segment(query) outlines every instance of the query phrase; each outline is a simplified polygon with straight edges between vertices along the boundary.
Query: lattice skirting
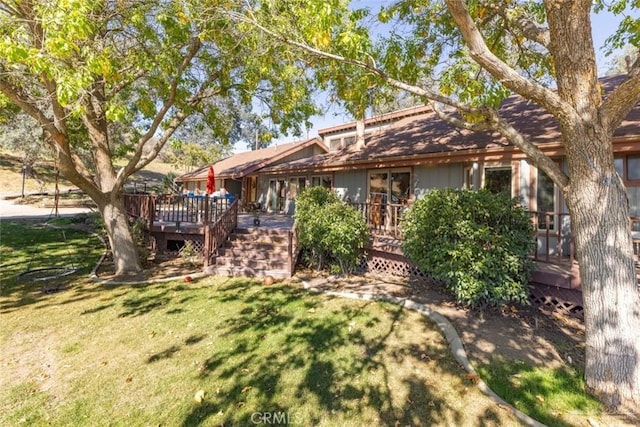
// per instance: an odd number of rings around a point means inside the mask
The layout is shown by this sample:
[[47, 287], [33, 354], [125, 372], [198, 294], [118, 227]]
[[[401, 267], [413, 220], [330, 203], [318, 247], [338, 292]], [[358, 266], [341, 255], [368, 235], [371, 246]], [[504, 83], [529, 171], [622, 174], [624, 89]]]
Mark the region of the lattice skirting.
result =
[[153, 233], [154, 241], [152, 246], [154, 247], [156, 251], [169, 255], [180, 255], [180, 249], [169, 246], [169, 241], [176, 241], [185, 243], [189, 242], [193, 245], [195, 252], [201, 256], [203, 256], [204, 250], [204, 236], [196, 234], [171, 234]]
[[[534, 307], [540, 307], [567, 315], [579, 317], [583, 317], [582, 295], [582, 291], [568, 289], [536, 283], [530, 283], [530, 301]], [[408, 278], [411, 280], [426, 281], [431, 278], [426, 274], [413, 265], [402, 255], [368, 249], [366, 258], [364, 258], [359, 266], [359, 270], [384, 275], [389, 275]]]
[[367, 256], [359, 266], [361, 270], [377, 274], [403, 277], [407, 277], [412, 280], [428, 280], [429, 276], [422, 272], [415, 266], [410, 263], [403, 255], [368, 249]]
[[573, 290], [552, 286], [532, 283], [530, 287], [530, 301], [534, 306], [548, 309], [559, 312], [563, 314], [579, 317], [583, 317], [583, 309], [582, 292], [579, 290]]

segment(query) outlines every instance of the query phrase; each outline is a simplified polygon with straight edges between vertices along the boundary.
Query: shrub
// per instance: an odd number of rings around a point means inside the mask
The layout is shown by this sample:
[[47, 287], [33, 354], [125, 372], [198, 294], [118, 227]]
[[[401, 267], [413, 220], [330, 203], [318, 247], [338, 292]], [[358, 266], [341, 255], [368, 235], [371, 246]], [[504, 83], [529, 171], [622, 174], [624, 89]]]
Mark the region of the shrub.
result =
[[326, 260], [333, 257], [338, 263], [342, 272], [352, 272], [369, 237], [367, 228], [363, 217], [358, 211], [342, 202], [335, 193], [323, 187], [310, 187], [299, 194], [296, 202], [295, 221], [299, 241], [302, 249], [311, 253], [311, 258], [316, 264], [318, 269], [322, 269]]
[[322, 245], [339, 264], [340, 268], [343, 273], [352, 273], [357, 265], [359, 257], [362, 253], [365, 245], [369, 238], [367, 226], [361, 213], [355, 209], [341, 202], [327, 204], [322, 207], [319, 214], [324, 224], [324, 231], [322, 241]]
[[423, 271], [442, 283], [454, 296], [459, 303], [475, 307], [498, 306], [508, 302], [527, 303], [527, 285], [534, 265], [529, 256], [535, 248], [534, 236], [535, 231], [528, 215], [515, 200], [503, 194], [494, 194], [486, 190], [475, 191], [446, 189], [432, 191], [415, 203], [405, 216], [404, 231], [405, 238], [403, 249], [405, 255]]

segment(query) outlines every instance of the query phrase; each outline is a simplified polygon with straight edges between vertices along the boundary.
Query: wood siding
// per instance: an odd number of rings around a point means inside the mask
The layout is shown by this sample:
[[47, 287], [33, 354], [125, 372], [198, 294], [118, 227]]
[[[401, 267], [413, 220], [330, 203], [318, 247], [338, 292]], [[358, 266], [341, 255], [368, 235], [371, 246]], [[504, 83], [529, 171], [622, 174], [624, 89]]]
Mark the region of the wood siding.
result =
[[366, 202], [367, 196], [367, 170], [358, 170], [354, 171], [346, 171], [336, 172], [334, 176], [334, 187], [336, 192], [343, 201], [346, 201], [348, 197], [353, 203], [362, 203]]
[[463, 184], [464, 165], [460, 164], [444, 164], [446, 165], [424, 166], [416, 166], [413, 170], [413, 190], [415, 198], [419, 198], [432, 189], [455, 188], [462, 188]]

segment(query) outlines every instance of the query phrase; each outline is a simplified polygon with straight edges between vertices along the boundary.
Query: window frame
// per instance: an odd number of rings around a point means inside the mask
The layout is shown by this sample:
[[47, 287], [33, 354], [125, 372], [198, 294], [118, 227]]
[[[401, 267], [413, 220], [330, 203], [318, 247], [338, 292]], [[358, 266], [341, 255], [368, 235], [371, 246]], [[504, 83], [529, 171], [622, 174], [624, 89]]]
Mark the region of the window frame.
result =
[[482, 183], [481, 188], [487, 188], [487, 171], [491, 171], [508, 170], [510, 174], [509, 187], [509, 197], [514, 197], [514, 170], [512, 164], [506, 164], [502, 165], [488, 165], [490, 166], [485, 165], [483, 168], [482, 179]]
[[[407, 198], [407, 203], [411, 200], [412, 196], [413, 182], [413, 173], [411, 168], [407, 167], [403, 167], [399, 168], [371, 169], [367, 171], [367, 200], [369, 203], [373, 202], [371, 188], [371, 176], [377, 174], [386, 174], [386, 192], [382, 198], [382, 202], [385, 203], [391, 202], [393, 191], [393, 182], [391, 178], [393, 174], [407, 173], [409, 176], [409, 184]], [[399, 202], [400, 203], [390, 203], [400, 205], [403, 203]]]
[[[536, 185], [535, 194], [536, 212], [538, 212], [537, 229], [540, 230], [546, 230], [546, 217], [542, 215], [542, 211], [540, 207], [540, 193], [541, 175], [544, 175], [545, 179], [552, 185], [551, 192], [553, 206], [551, 211], [546, 210], [543, 212], [558, 212], [559, 200], [559, 194], [557, 186], [549, 176], [539, 169], [536, 169]], [[549, 230], [555, 231], [556, 227], [556, 215], [551, 215]]]

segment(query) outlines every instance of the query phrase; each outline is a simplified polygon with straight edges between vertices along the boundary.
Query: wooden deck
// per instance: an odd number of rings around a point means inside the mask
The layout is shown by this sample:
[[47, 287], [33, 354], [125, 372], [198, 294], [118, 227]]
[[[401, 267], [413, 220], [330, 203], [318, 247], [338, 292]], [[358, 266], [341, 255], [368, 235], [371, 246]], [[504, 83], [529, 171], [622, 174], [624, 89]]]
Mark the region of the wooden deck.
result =
[[[240, 233], [245, 241], [248, 235], [255, 241], [258, 234], [285, 233], [287, 250], [274, 246], [252, 255], [251, 249], [243, 245], [241, 252], [248, 255], [240, 257], [234, 254], [233, 262], [243, 258], [254, 264], [265, 263], [275, 256], [276, 251], [288, 256], [288, 260], [283, 259], [278, 262], [287, 264], [285, 274], [292, 274], [298, 251], [296, 238], [293, 232], [294, 221], [291, 216], [265, 213], [259, 213], [260, 225], [254, 225], [254, 213], [238, 213], [238, 204], [206, 197], [199, 199], [132, 196], [126, 199], [130, 214], [138, 218], [145, 218], [148, 222], [150, 231], [156, 242], [156, 250], [166, 250], [189, 241], [205, 256], [205, 269], [222, 269], [221, 262], [227, 253], [233, 253], [233, 248], [220, 249], [226, 241], [236, 240], [231, 233]], [[563, 220], [559, 214], [554, 218], [552, 213], [545, 213], [546, 229], [538, 232], [538, 252], [533, 256], [536, 266], [531, 279], [531, 299], [534, 304], [574, 315], [582, 315], [582, 291], [578, 264], [574, 259], [574, 252], [570, 233], [551, 230], [550, 224], [561, 224]], [[399, 213], [394, 210], [385, 216], [383, 223], [371, 227], [372, 239], [366, 250], [367, 254], [366, 264], [361, 267], [369, 271], [421, 279], [429, 278], [409, 263], [402, 253], [402, 237], [398, 226], [391, 227], [386, 218], [398, 219]], [[633, 233], [640, 233], [636, 228], [640, 228], [638, 218], [633, 218], [631, 224]], [[640, 250], [640, 236], [634, 235], [634, 250]], [[243, 266], [242, 271], [252, 271], [254, 275], [261, 275], [254, 267]], [[372, 214], [366, 207], [360, 206], [366, 219]], [[640, 284], [640, 264], [637, 276]], [[226, 265], [229, 272], [232, 266]]]

